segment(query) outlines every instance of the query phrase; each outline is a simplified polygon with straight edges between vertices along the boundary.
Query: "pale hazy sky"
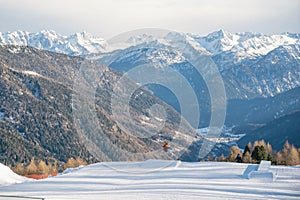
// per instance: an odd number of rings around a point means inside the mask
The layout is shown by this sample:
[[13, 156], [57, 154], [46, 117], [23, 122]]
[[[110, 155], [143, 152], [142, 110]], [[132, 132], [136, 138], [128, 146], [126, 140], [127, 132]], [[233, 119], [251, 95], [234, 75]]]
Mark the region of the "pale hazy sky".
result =
[[39, 31], [43, 29], [50, 29], [62, 34], [68, 35], [77, 32], [86, 31], [101, 37], [108, 38], [122, 32], [142, 28], [161, 28], [184, 32], [189, 32], [204, 35], [221, 28], [231, 32], [240, 32], [251, 31], [269, 34], [287, 32], [300, 33], [300, 0], [190, 0], [82, 0], [0, 0], [0, 32], [20, 30], [24, 30], [32, 32]]

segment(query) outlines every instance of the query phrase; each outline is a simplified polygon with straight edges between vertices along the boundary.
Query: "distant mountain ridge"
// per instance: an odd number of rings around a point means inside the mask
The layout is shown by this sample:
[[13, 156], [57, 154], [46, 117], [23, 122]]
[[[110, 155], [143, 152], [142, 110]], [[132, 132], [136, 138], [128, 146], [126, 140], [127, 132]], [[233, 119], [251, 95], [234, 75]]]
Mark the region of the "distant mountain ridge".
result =
[[8, 44], [24, 46], [31, 46], [39, 49], [48, 50], [57, 53], [62, 53], [75, 56], [80, 56], [84, 57], [87, 55], [104, 51], [106, 44], [105, 40], [101, 38], [92, 36], [92, 35], [86, 32], [76, 33], [72, 35], [68, 36], [64, 36], [59, 34], [52, 30], [43, 30], [39, 32], [32, 33], [25, 31], [16, 31], [12, 32], [0, 33], [0, 44]]
[[[244, 58], [255, 58], [261, 55], [265, 55], [280, 46], [284, 45], [299, 44], [300, 38], [300, 34], [285, 33], [270, 35], [266, 35], [259, 33], [246, 32], [242, 33], [231, 33], [221, 29], [221, 30], [213, 32], [205, 36], [190, 33], [182, 34], [193, 39], [205, 50], [213, 56], [226, 52], [228, 52], [228, 57], [230, 56], [234, 63], [238, 62]], [[66, 36], [59, 34], [52, 30], [44, 30], [33, 33], [25, 31], [17, 31], [0, 33], [0, 44], [9, 44], [27, 46], [32, 46], [36, 48], [53, 51], [54, 52], [85, 57], [91, 54], [97, 54], [111, 51], [108, 45], [109, 45], [103, 38], [94, 36], [86, 32], [76, 33], [72, 35]], [[128, 46], [135, 46], [147, 42], [155, 40], [155, 38], [150, 35], [145, 34], [139, 35], [129, 38], [127, 42]]]
[[176, 42], [183, 36], [187, 42], [198, 45], [200, 53], [206, 52], [207, 54], [211, 55], [219, 70], [222, 75], [226, 85], [226, 91], [229, 98], [249, 98], [273, 96], [277, 94], [288, 90], [300, 85], [300, 34], [285, 33], [281, 34], [267, 35], [256, 33], [247, 32], [243, 33], [232, 33], [222, 30], [211, 33], [206, 36], [201, 36], [193, 34], [175, 33], [170, 32], [165, 38], [157, 40], [154, 36], [145, 34], [133, 36], [128, 39], [124, 47], [112, 48], [108, 42], [99, 37], [95, 37], [86, 32], [78, 33], [68, 36], [63, 36], [54, 31], [44, 30], [39, 32], [33, 33], [22, 31], [0, 33], [0, 44], [9, 44], [25, 46], [32, 46], [36, 48], [64, 54], [79, 56], [91, 59], [99, 58], [103, 62], [110, 65], [119, 71], [124, 72], [138, 64], [145, 63], [162, 63], [166, 65], [177, 65], [175, 68], [181, 71], [191, 68], [180, 52], [171, 48], [168, 44]]
[[[206, 36], [171, 32], [163, 38], [158, 39], [151, 35], [144, 34], [132, 36], [121, 46], [117, 48], [111, 48], [110, 44], [102, 38], [94, 37], [87, 33], [79, 33], [68, 36], [62, 36], [53, 31], [44, 30], [36, 33], [31, 33], [23, 31], [0, 33], [0, 44], [6, 44], [27, 45], [55, 52], [71, 55], [75, 55], [91, 59], [97, 59], [118, 71], [123, 73], [133, 68], [143, 64], [148, 63], [155, 65], [160, 64], [165, 67], [170, 67], [181, 73], [189, 82], [193, 88], [196, 94], [202, 109], [200, 112], [203, 120], [200, 126], [207, 126], [207, 122], [210, 118], [210, 106], [209, 92], [203, 78], [196, 73], [195, 69], [182, 54], [179, 50], [172, 48], [172, 43], [189, 43], [200, 53], [204, 53], [211, 56], [217, 67], [223, 79], [228, 99], [245, 99], [266, 98], [274, 96], [290, 90], [300, 86], [300, 34], [285, 33], [281, 34], [269, 35], [248, 32], [244, 33], [232, 33], [222, 30], [211, 33]], [[149, 86], [148, 89], [152, 90], [154, 94], [172, 106], [180, 113], [180, 108], [174, 99], [174, 95], [170, 95], [165, 89], [154, 86]]]

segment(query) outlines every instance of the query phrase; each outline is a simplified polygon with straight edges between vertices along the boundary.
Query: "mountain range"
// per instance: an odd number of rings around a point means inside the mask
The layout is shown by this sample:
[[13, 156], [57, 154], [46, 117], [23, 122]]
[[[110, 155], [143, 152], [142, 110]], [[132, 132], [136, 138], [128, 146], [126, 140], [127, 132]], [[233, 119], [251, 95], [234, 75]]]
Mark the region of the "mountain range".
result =
[[[271, 35], [250, 32], [242, 33], [232, 33], [222, 30], [217, 31], [204, 36], [194, 34], [170, 32], [160, 38], [146, 33], [128, 37], [119, 45], [112, 45], [110, 40], [105, 40], [85, 32], [64, 36], [52, 31], [45, 30], [35, 33], [20, 31], [0, 33], [0, 44], [5, 44], [1, 52], [6, 52], [0, 61], [11, 70], [18, 66], [23, 66], [23, 59], [28, 56], [26, 61], [28, 69], [21, 67], [21, 71], [28, 71], [27, 76], [36, 77], [33, 73], [44, 74], [48, 78], [63, 85], [70, 85], [72, 78], [60, 75], [75, 70], [64, 66], [77, 66], [80, 58], [61, 55], [78, 56], [82, 58], [103, 63], [112, 68], [113, 74], [126, 73], [135, 68], [145, 65], [159, 66], [161, 70], [166, 72], [170, 68], [180, 73], [188, 81], [196, 95], [200, 107], [199, 111], [201, 118], [197, 127], [208, 127], [212, 113], [211, 95], [206, 82], [182, 51], [188, 44], [192, 47], [201, 55], [209, 56], [218, 69], [225, 86], [227, 101], [227, 108], [225, 125], [233, 128], [238, 133], [261, 134], [255, 129], [262, 131], [267, 129], [257, 129], [259, 127], [266, 126], [287, 116], [296, 116], [291, 114], [300, 109], [300, 95], [299, 91], [300, 81], [300, 34], [286, 33]], [[173, 92], [167, 88], [154, 84], [150, 84], [141, 88], [150, 96], [154, 95], [173, 107], [177, 112], [181, 113], [180, 103]], [[28, 87], [38, 97], [43, 96], [39, 94], [40, 88], [31, 82]], [[28, 63], [36, 58], [36, 54], [45, 56], [37, 62], [38, 69]], [[29, 47], [24, 48], [12, 47], [6, 45], [31, 46], [41, 50], [47, 50], [51, 52], [39, 51]], [[34, 55], [18, 56], [20, 51], [34, 52]], [[9, 119], [1, 107], [0, 114], [0, 119]], [[183, 154], [191, 160], [198, 159], [192, 154]], [[195, 140], [191, 149], [195, 149], [201, 141]], [[106, 109], [107, 103], [101, 101], [102, 109]], [[41, 67], [43, 62], [50, 62], [45, 68]], [[61, 63], [60, 56], [68, 60]], [[277, 146], [284, 140], [284, 135], [281, 138]], [[48, 60], [48, 54], [55, 59]], [[249, 141], [256, 138], [248, 136]], [[268, 134], [277, 130], [272, 129]], [[52, 54], [49, 52], [60, 53], [61, 54]], [[137, 111], [142, 109], [136, 106]]]
[[104, 52], [106, 44], [105, 40], [101, 38], [93, 37], [92, 35], [85, 32], [79, 33], [72, 35], [68, 36], [64, 36], [59, 34], [53, 31], [44, 30], [36, 33], [32, 33], [25, 31], [19, 31], [3, 33], [0, 33], [0, 43], [5, 44], [10, 44], [22, 46], [31, 46], [40, 49], [48, 50], [53, 52], [60, 53], [77, 56], [81, 56], [83, 57], [90, 54], [95, 53]]
[[218, 68], [222, 76], [225, 83], [227, 95], [228, 99], [239, 98], [249, 98], [273, 96], [293, 88], [300, 85], [300, 74], [299, 69], [300, 61], [300, 34], [285, 33], [274, 35], [267, 35], [248, 32], [244, 33], [232, 33], [222, 30], [211, 33], [206, 36], [201, 36], [193, 34], [175, 33], [171, 32], [161, 39], [145, 34], [128, 37], [122, 47], [116, 48], [111, 48], [110, 42], [101, 38], [93, 36], [87, 32], [78, 33], [68, 36], [64, 36], [52, 31], [44, 30], [36, 33], [31, 33], [24, 31], [20, 31], [0, 33], [0, 44], [11, 44], [25, 46], [29, 46], [54, 52], [61, 53], [99, 60], [119, 71], [125, 72], [139, 64], [144, 63], [162, 63], [167, 66], [171, 66], [180, 71], [186, 71], [193, 68], [181, 52], [176, 49], [172, 48], [171, 44], [178, 41], [179, 39], [196, 46], [200, 54], [204, 52], [211, 56]]

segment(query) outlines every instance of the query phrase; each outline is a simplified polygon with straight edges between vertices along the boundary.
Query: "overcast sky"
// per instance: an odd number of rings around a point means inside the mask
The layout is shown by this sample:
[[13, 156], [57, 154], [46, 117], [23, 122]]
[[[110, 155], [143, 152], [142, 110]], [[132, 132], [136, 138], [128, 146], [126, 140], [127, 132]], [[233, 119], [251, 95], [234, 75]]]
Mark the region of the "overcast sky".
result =
[[287, 32], [300, 33], [300, 0], [191, 0], [82, 0], [0, 0], [0, 32], [23, 30], [34, 32], [46, 29], [54, 30], [62, 34], [68, 35], [77, 32], [87, 31], [97, 36], [103, 37], [107, 39], [122, 32], [142, 28], [162, 28], [176, 31], [196, 33], [201, 35], [205, 35], [215, 30], [224, 29], [231, 32], [242, 32], [251, 31], [269, 34]]

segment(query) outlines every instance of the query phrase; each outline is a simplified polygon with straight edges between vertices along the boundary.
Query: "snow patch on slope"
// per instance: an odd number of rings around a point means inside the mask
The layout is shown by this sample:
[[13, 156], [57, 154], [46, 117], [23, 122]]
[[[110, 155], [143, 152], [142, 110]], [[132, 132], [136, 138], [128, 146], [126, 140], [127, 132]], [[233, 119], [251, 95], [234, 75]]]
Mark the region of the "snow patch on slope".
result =
[[22, 71], [22, 73], [34, 76], [42, 76], [36, 72], [32, 71]]

